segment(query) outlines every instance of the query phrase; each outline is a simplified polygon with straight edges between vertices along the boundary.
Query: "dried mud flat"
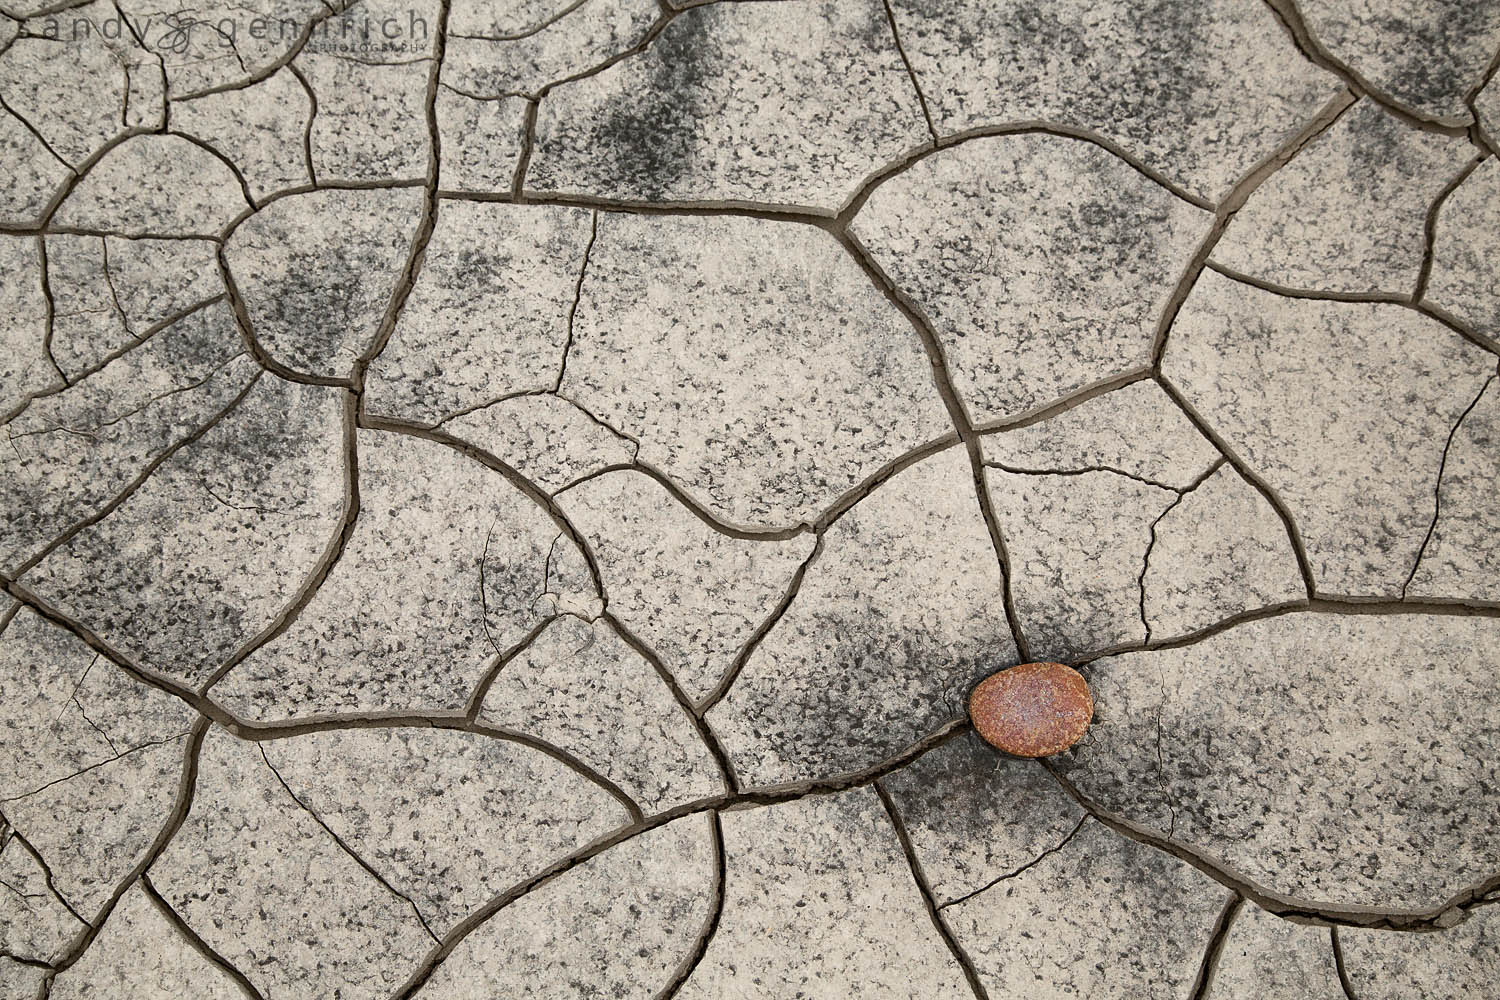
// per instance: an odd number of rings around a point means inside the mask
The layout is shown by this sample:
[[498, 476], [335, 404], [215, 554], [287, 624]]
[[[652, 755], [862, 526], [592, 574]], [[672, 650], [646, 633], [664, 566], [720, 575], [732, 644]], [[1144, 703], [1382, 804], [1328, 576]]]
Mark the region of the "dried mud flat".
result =
[[[1500, 357], [1500, 2], [1377, 4], [1353, 0], [748, 2], [375, 0], [249, 0], [232, 6], [0, 0], [0, 966], [0, 1000], [205, 998], [880, 997], [1364, 1000], [1490, 997], [1500, 971]], [[971, 732], [963, 702], [979, 677], [1026, 660], [1078, 666], [1094, 696], [1093, 728], [1074, 749], [1043, 761], [1002, 758]]]

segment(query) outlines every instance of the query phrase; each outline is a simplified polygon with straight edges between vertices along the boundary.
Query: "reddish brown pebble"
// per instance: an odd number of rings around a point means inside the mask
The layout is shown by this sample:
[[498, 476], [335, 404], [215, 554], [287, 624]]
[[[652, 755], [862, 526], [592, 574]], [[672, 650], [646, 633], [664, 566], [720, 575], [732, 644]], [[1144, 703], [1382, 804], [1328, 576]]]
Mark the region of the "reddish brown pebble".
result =
[[1030, 758], [1050, 756], [1068, 749], [1084, 735], [1092, 718], [1093, 705], [1086, 681], [1077, 671], [1063, 664], [1045, 662], [1020, 664], [987, 677], [974, 688], [969, 699], [969, 715], [976, 730], [987, 743], [1008, 754]]

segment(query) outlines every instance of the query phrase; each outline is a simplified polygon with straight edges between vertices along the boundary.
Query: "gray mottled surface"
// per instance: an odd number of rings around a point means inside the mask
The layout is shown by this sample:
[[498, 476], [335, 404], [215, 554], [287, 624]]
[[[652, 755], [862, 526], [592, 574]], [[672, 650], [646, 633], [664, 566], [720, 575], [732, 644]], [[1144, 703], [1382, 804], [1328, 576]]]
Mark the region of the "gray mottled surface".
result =
[[1251, 904], [1245, 904], [1235, 914], [1223, 943], [1206, 997], [1218, 998], [1262, 997], [1266, 1000], [1340, 1000], [1347, 997], [1340, 981], [1331, 934], [1328, 929], [1300, 924], [1281, 919]]
[[[921, 983], [924, 996], [947, 998], [969, 995], [962, 973], [933, 924], [880, 799], [869, 789], [854, 789], [834, 796], [810, 798], [757, 811], [725, 813], [722, 819], [726, 872], [725, 897], [719, 931], [679, 996], [698, 998], [750, 995], [906, 997], [912, 983]], [[805, 857], [814, 851], [817, 860], [809, 865]], [[810, 967], [805, 955], [818, 957]]]
[[[709, 711], [706, 719], [722, 739], [742, 778], [749, 784], [766, 784], [857, 770], [881, 760], [956, 714], [969, 685], [980, 676], [1014, 661], [1014, 650], [1004, 614], [1001, 577], [973, 490], [973, 473], [960, 448], [951, 448], [903, 472], [833, 525], [803, 578], [797, 597], [749, 656], [727, 696]], [[945, 611], [956, 598], [979, 613], [953, 617]]]
[[1086, 796], [1180, 841], [1196, 845], [1274, 893], [1344, 906], [1433, 911], [1491, 877], [1500, 858], [1500, 838], [1487, 822], [1487, 791], [1495, 782], [1495, 716], [1479, 708], [1489, 683], [1488, 619], [1434, 615], [1344, 616], [1299, 612], [1242, 624], [1187, 647], [1124, 655], [1094, 662], [1088, 672], [1096, 703], [1094, 738], [1059, 761], [1062, 771]]
[[1038, 858], [1034, 865], [941, 912], [972, 957], [990, 997], [1014, 1000], [1040, 995], [1171, 998], [1188, 995], [1227, 892], [1207, 877], [1179, 860], [1124, 839], [1090, 819], [1062, 848]]
[[1355, 105], [1284, 168], [1258, 188], [1235, 217], [1214, 251], [1213, 260], [1262, 280], [1293, 288], [1337, 292], [1383, 292], [1406, 297], [1415, 289], [1426, 248], [1424, 226], [1431, 203], [1476, 154], [1473, 146], [1462, 139], [1411, 130], [1367, 98]]
[[1186, 6], [1172, 2], [1041, 5], [1022, 2], [988, 3], [983, 0], [943, 0], [939, 3], [895, 0], [896, 21], [941, 134], [950, 135], [998, 124], [1041, 119], [1100, 133], [1195, 193], [1214, 200], [1310, 117], [1336, 91], [1337, 79], [1302, 60], [1267, 6], [1224, 0]]
[[[1500, 528], [1499, 6], [1490, 0], [1106, 0], [506, 0], [0, 0], [0, 1000], [407, 1000], [937, 997], [1322, 1000], [1487, 997], [1497, 974]], [[1049, 658], [1081, 668], [1097, 709], [1081, 744], [1046, 763], [998, 756], [964, 716], [971, 686], [994, 670]]]
[[1208, 214], [1176, 197], [1103, 148], [1080, 139], [1036, 134], [977, 139], [931, 156], [878, 188], [856, 217], [851, 230], [883, 270], [921, 308], [943, 343], [959, 394], [979, 422], [1019, 416], [1080, 388], [1148, 364], [1157, 319], [1181, 268], [1207, 229]]
[[1393, 9], [1375, 0], [1297, 0], [1308, 28], [1332, 55], [1402, 107], [1422, 116], [1458, 122], [1469, 117], [1464, 98], [1480, 84], [1500, 42], [1500, 9], [1489, 3], [1448, 0], [1403, 3]]
[[1349, 981], [1362, 1000], [1403, 1000], [1432, 996], [1463, 996], [1482, 995], [1500, 974], [1500, 942], [1497, 938], [1496, 910], [1482, 907], [1465, 923], [1447, 933], [1415, 936], [1399, 935], [1381, 931], [1350, 929], [1340, 935]]
[[1500, 298], [1497, 294], [1497, 265], [1487, 237], [1500, 223], [1500, 198], [1500, 167], [1492, 156], [1478, 165], [1443, 204], [1436, 221], [1437, 233], [1433, 246], [1432, 276], [1425, 299], [1453, 313], [1493, 340], [1500, 332]]
[[1496, 357], [1429, 316], [1395, 305], [1291, 299], [1207, 271], [1198, 282], [1179, 315], [1163, 364], [1164, 375], [1252, 470], [1280, 495], [1307, 548], [1314, 583], [1321, 593], [1396, 598], [1414, 563], [1431, 519], [1430, 506], [1448, 433], [1494, 371]]

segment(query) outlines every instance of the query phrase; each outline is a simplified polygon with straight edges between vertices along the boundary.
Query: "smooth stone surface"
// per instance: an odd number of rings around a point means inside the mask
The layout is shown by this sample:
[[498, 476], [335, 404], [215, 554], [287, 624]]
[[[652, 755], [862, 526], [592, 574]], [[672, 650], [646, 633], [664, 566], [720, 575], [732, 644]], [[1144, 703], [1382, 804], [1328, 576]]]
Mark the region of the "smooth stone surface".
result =
[[1311, 32], [1335, 56], [1401, 105], [1422, 116], [1461, 123], [1470, 117], [1464, 99], [1468, 91], [1479, 84], [1500, 40], [1500, 7], [1466, 0], [1408, 0], [1394, 5], [1375, 0], [1298, 0], [1297, 5]]
[[1099, 132], [1200, 196], [1217, 201], [1239, 177], [1294, 134], [1339, 89], [1338, 79], [1304, 61], [1268, 6], [1227, 0], [1185, 5], [1169, 0], [1048, 5], [980, 0], [892, 0], [897, 27], [940, 134], [947, 137], [970, 129], [1041, 119]]
[[930, 156], [878, 187], [853, 221], [852, 233], [932, 324], [944, 348], [956, 388], [977, 423], [1019, 416], [1093, 383], [1147, 365], [1159, 315], [1209, 223], [1209, 214], [1178, 198], [1099, 146], [1079, 139], [1035, 133], [976, 139]]
[[1500, 385], [1491, 379], [1468, 414], [1459, 423], [1449, 444], [1436, 497], [1436, 516], [1415, 571], [1402, 592], [1411, 597], [1441, 597], [1485, 601], [1500, 601], [1500, 538], [1485, 526], [1500, 522], [1500, 498], [1493, 487], [1500, 478]]
[[593, 230], [591, 214], [583, 210], [444, 200], [420, 272], [389, 343], [370, 368], [367, 389], [370, 410], [431, 424], [475, 407], [521, 393], [554, 389], [563, 369], [580, 278]]
[[225, 163], [192, 142], [171, 135], [137, 135], [112, 148], [91, 168], [65, 198], [54, 217], [55, 225], [137, 236], [152, 235], [218, 237], [228, 224], [249, 207], [238, 181]]
[[1205, 271], [1177, 317], [1163, 362], [1163, 375], [1284, 502], [1300, 532], [1319, 594], [1398, 598], [1429, 526], [1443, 446], [1451, 429], [1493, 371], [1495, 359], [1435, 320], [1395, 305], [1288, 299]]
[[216, 729], [209, 733], [200, 752], [195, 798], [182, 826], [148, 873], [162, 896], [212, 948], [242, 972], [263, 996], [323, 996], [374, 997], [387, 995], [434, 943], [408, 900], [391, 890], [343, 849], [323, 825], [288, 793], [255, 744], [237, 740]]
[[1273, 915], [1248, 902], [1239, 908], [1229, 927], [1205, 996], [1206, 1000], [1239, 1000], [1253, 996], [1267, 1000], [1347, 1000], [1337, 969], [1329, 929], [1291, 922]]
[[1425, 224], [1430, 205], [1476, 151], [1467, 141], [1412, 129], [1365, 97], [1257, 189], [1235, 215], [1213, 251], [1213, 260], [1256, 278], [1292, 288], [1336, 292], [1383, 292], [1404, 297], [1413, 293], [1426, 249]]
[[649, 476], [639, 472], [617, 470], [561, 492], [557, 500], [587, 542], [596, 559], [612, 612], [655, 649], [689, 697], [703, 700], [728, 673], [757, 628], [771, 616], [785, 596], [799, 567], [810, 557], [816, 540], [806, 533], [787, 540], [751, 540], [728, 536], [703, 523]]
[[1431, 278], [1424, 299], [1453, 313], [1481, 334], [1492, 339], [1500, 338], [1500, 265], [1487, 241], [1500, 225], [1500, 164], [1492, 157], [1479, 165], [1445, 201], [1437, 217]]
[[233, 651], [272, 622], [316, 563], [339, 527], [344, 497], [342, 401], [337, 390], [293, 384], [263, 375], [240, 402], [199, 438], [173, 454], [109, 516], [78, 533], [26, 574], [24, 582], [142, 665], [192, 686], [203, 682]]
[[1086, 814], [1038, 762], [1001, 757], [970, 733], [945, 743], [880, 781], [896, 805], [938, 906], [978, 893], [1058, 848], [1078, 829]]
[[923, 997], [964, 998], [972, 996], [956, 961], [933, 926], [887, 814], [874, 791], [855, 789], [829, 796], [817, 796], [755, 810], [726, 812], [722, 816], [726, 870], [725, 901], [717, 932], [678, 996], [692, 1000], [743, 995], [907, 997], [913, 983], [921, 982]]
[[419, 911], [435, 933], [442, 933], [492, 897], [629, 819], [622, 805], [608, 793], [544, 752], [488, 735], [417, 728], [400, 729], [343, 729], [263, 744], [266, 758], [300, 802]]
[[612, 427], [640, 441], [640, 457], [653, 463], [716, 516], [741, 526], [784, 527], [811, 520], [884, 464], [952, 430], [919, 338], [911, 326], [829, 234], [808, 226], [735, 217], [653, 217], [603, 213], [573, 323], [573, 341], [560, 391]]
[[539, 737], [572, 753], [619, 785], [648, 815], [723, 792], [723, 781], [688, 712], [675, 701], [663, 677], [605, 621], [590, 623], [565, 615], [549, 625], [523, 653], [504, 665], [484, 700], [479, 718], [489, 724]]
[[222, 256], [246, 306], [254, 336], [273, 359], [296, 371], [332, 377], [346, 376], [352, 364], [372, 343], [410, 250], [423, 198], [418, 189], [392, 189], [372, 192], [338, 190], [304, 193], [277, 200], [241, 224], [224, 245]]
[[415, 996], [423, 1000], [432, 998], [504, 995], [551, 998], [647, 995], [666, 985], [692, 948], [702, 926], [710, 918], [715, 864], [711, 820], [703, 815], [685, 817], [620, 844], [530, 891], [466, 936]]
[[1242, 624], [1185, 647], [1111, 657], [1091, 664], [1087, 674], [1097, 707], [1091, 739], [1056, 764], [1086, 797], [1212, 856], [1272, 892], [1325, 905], [1371, 907], [1409, 912], [1432, 910], [1500, 870], [1500, 835], [1482, 819], [1494, 810], [1500, 726], [1480, 706], [1494, 682], [1487, 652], [1496, 624], [1488, 618], [1410, 614], [1395, 616], [1342, 615], [1301, 612]]
[[[290, 627], [251, 655], [213, 689], [215, 697], [247, 717], [269, 719], [355, 711], [460, 710], [489, 662], [550, 616], [548, 562], [559, 528], [538, 505], [497, 473], [443, 445], [403, 434], [360, 430], [358, 439], [361, 514], [335, 566]], [[559, 592], [567, 593], [568, 581], [558, 581]]]
[[1227, 893], [1222, 887], [1182, 861], [1117, 835], [1091, 820], [1057, 852], [1042, 856], [1031, 867], [967, 900], [940, 911], [971, 958], [991, 1000], [1023, 1000], [1041, 995], [1165, 1000], [1188, 995]]
[[1141, 583], [1148, 639], [1164, 639], [1194, 632], [1244, 612], [1303, 600], [1307, 595], [1287, 529], [1267, 499], [1227, 463], [1164, 512], [1155, 524]]
[[75, 1000], [79, 998], [192, 996], [196, 1000], [240, 1000], [245, 996], [236, 982], [196, 950], [137, 884], [128, 890], [114, 908], [99, 935], [79, 961], [54, 980], [47, 1000]]
[[[962, 694], [979, 677], [1015, 660], [1015, 649], [1005, 617], [1000, 567], [975, 496], [973, 471], [962, 448], [953, 447], [900, 472], [837, 521], [826, 534], [822, 553], [811, 563], [796, 597], [750, 656], [726, 698], [709, 711], [706, 718], [723, 743], [745, 785], [770, 784], [858, 770], [882, 760], [963, 713]], [[975, 611], [957, 616], [948, 612], [954, 600]]]
[[643, 201], [772, 202], [834, 215], [870, 175], [932, 139], [882, 5], [876, 0], [810, 0], [792, 3], [723, 3], [692, 9], [675, 18], [649, 48], [594, 75], [555, 88], [539, 106], [535, 148], [524, 188], [530, 193], [561, 192]]
[[970, 694], [968, 708], [976, 732], [995, 748], [1015, 756], [1033, 758], [1050, 756], [1066, 750], [1084, 736], [1093, 712], [1093, 706], [1084, 677], [1070, 667], [1055, 663], [1025, 663], [994, 674], [981, 681]]
[[[1175, 492], [1110, 471], [1086, 471], [1076, 475], [1016, 474], [988, 467], [984, 474], [1010, 560], [1015, 604], [1032, 656], [1071, 661], [1116, 646], [1143, 642], [1147, 636], [1141, 609], [1141, 579], [1152, 536], [1152, 525], [1177, 498]], [[1103, 509], [1112, 512], [1108, 518], [1098, 516]]]
[[1467, 920], [1454, 928], [1430, 934], [1407, 934], [1351, 928], [1339, 930], [1348, 978], [1360, 1000], [1414, 1000], [1435, 996], [1482, 996], [1500, 976], [1500, 921], [1492, 905], [1472, 910]]
[[1049, 418], [1014, 429], [983, 435], [981, 445], [985, 461], [1012, 472], [1061, 473], [1106, 470], [1141, 479], [1170, 490], [1184, 490], [1200, 479], [1220, 454], [1153, 380], [1144, 379], [1094, 397]]

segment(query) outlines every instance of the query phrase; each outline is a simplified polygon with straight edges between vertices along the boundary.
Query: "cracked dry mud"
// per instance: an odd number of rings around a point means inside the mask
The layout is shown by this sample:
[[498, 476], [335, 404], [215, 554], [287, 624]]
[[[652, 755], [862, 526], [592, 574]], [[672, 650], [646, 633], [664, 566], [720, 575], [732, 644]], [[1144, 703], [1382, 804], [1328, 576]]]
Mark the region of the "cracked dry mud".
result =
[[[526, 0], [248, 0], [234, 5], [0, 0], [0, 929], [0, 1000], [949, 997], [1222, 1000], [1485, 1000], [1500, 974], [1500, 479], [1500, 1], [1232, 0], [1126, 2]], [[969, 729], [964, 699], [980, 676], [1037, 659], [1079, 666], [1097, 706], [1088, 738], [1045, 762], [999, 757]]]

